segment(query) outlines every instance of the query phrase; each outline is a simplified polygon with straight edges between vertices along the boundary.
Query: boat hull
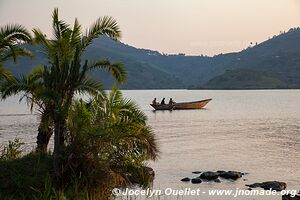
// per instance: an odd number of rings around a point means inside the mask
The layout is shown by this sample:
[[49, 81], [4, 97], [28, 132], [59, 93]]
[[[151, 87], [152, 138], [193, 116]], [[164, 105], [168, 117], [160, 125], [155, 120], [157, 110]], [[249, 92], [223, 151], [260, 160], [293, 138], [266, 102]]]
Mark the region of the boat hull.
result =
[[149, 104], [156, 110], [173, 110], [173, 109], [175, 105], [163, 104], [165, 105], [157, 104]]
[[171, 105], [167, 104], [163, 105], [159, 104], [155, 105], [153, 104], [149, 104], [156, 110], [182, 110], [197, 109], [201, 109], [205, 107], [212, 99], [206, 99], [204, 100], [191, 102], [187, 102], [177, 103]]
[[176, 110], [194, 109], [201, 109], [205, 107], [212, 99], [206, 99], [204, 100], [192, 102], [186, 102], [180, 103], [176, 103], [173, 109]]

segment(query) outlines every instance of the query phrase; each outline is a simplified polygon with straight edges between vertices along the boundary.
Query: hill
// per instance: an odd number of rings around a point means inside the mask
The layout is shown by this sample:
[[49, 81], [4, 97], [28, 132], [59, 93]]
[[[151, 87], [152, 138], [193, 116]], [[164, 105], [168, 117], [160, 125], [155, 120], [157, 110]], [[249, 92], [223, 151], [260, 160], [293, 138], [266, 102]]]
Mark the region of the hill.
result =
[[[235, 54], [234, 59], [222, 66], [224, 73], [211, 79], [201, 87], [208, 88], [220, 88], [229, 87], [234, 89], [247, 88], [249, 85], [252, 88], [300, 88], [300, 28], [292, 29], [288, 32], [275, 37], [262, 43], [249, 48], [241, 52]], [[244, 83], [240, 83], [241, 79]], [[256, 80], [254, 85], [253, 80]], [[223, 81], [226, 80], [226, 83]]]
[[[159, 52], [146, 49], [139, 49], [120, 42], [113, 41], [105, 37], [95, 40], [86, 53], [85, 58], [93, 60], [103, 58], [107, 58], [116, 62], [122, 62], [128, 70], [128, 82], [121, 88], [130, 89], [162, 89], [185, 88], [191, 87], [198, 88], [249, 88], [300, 88], [300, 29], [296, 28], [274, 37], [260, 44], [252, 46], [240, 52], [217, 55], [213, 57], [203, 56], [186, 56], [182, 54], [174, 55], [167, 55]], [[16, 74], [27, 73], [33, 67], [38, 64], [46, 64], [47, 60], [39, 47], [33, 46], [27, 47], [34, 52], [35, 56], [33, 60], [26, 58], [21, 58], [17, 64], [6, 63], [6, 67], [13, 71]], [[113, 80], [105, 71], [94, 72], [90, 75], [98, 79], [101, 79], [107, 88], [112, 84]]]
[[213, 78], [205, 84], [203, 88], [210, 89], [264, 89], [285, 88], [289, 88], [289, 86], [287, 85], [271, 73], [262, 72], [254, 71], [256, 70], [243, 69], [240, 69], [236, 70], [228, 70], [223, 74], [214, 78]]

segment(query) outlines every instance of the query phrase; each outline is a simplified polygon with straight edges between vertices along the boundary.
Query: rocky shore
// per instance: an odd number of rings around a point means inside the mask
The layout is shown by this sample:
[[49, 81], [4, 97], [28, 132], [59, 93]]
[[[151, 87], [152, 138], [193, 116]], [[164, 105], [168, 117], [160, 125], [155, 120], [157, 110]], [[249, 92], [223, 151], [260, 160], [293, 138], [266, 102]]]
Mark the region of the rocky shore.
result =
[[201, 181], [212, 181], [218, 183], [222, 182], [221, 181], [220, 178], [225, 179], [236, 180], [243, 177], [243, 175], [245, 175], [246, 174], [241, 172], [235, 171], [226, 171], [220, 170], [215, 172], [213, 171], [205, 171], [207, 172], [195, 171], [191, 173], [195, 174], [199, 174], [199, 176], [194, 178], [192, 178], [186, 177], [180, 180], [183, 182], [190, 182], [190, 181], [194, 184], [198, 184], [203, 182]]
[[[228, 171], [221, 170], [217, 171], [203, 171], [205, 172], [199, 171], [195, 171], [191, 173], [199, 175], [198, 177], [192, 177], [194, 178], [186, 177], [180, 180], [183, 182], [190, 182], [193, 184], [199, 184], [203, 182], [213, 182], [218, 183], [222, 182], [222, 179], [228, 180], [235, 181], [241, 178], [248, 173], [246, 173], [241, 172], [237, 171]], [[288, 185], [284, 182], [278, 181], [265, 181], [267, 182], [249, 184], [244, 185], [247, 186], [249, 190], [253, 189], [254, 188], [260, 188], [266, 190], [270, 190], [281, 191], [286, 189]], [[298, 200], [300, 196], [293, 197], [286, 195], [284, 200], [291, 200], [289, 199]]]

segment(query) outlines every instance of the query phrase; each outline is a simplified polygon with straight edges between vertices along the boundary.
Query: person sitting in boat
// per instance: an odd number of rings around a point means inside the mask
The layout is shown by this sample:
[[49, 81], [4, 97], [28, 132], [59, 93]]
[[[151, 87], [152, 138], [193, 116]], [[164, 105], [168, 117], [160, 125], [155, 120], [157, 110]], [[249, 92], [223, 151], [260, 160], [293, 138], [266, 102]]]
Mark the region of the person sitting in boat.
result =
[[174, 102], [172, 98], [170, 98], [169, 103], [169, 105], [172, 105], [176, 103], [175, 100]]
[[163, 98], [161, 102], [161, 105], [165, 105], [165, 98]]
[[154, 100], [152, 102], [153, 105], [158, 105], [159, 104], [156, 100], [156, 98], [154, 98]]

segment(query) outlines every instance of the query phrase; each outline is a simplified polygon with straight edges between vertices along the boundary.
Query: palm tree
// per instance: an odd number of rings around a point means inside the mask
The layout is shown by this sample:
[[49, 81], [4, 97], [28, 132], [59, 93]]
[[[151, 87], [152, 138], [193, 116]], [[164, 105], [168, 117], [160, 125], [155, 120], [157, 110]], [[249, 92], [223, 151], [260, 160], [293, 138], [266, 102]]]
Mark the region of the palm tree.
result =
[[[112, 17], [105, 17], [97, 19], [95, 23], [83, 34], [81, 31], [81, 27], [76, 18], [73, 27], [58, 18], [58, 9], [54, 9], [53, 16], [53, 26], [54, 38], [49, 39], [38, 29], [33, 30], [35, 43], [41, 45], [48, 57], [48, 64], [43, 67], [36, 68], [33, 73], [22, 79], [15, 82], [15, 84], [9, 83], [2, 88], [3, 96], [17, 93], [21, 91], [25, 91], [33, 102], [38, 105], [43, 114], [50, 117], [50, 124], [53, 123], [54, 131], [54, 165], [57, 175], [59, 175], [60, 169], [60, 159], [62, 148], [64, 147], [65, 135], [67, 131], [66, 122], [70, 106], [75, 95], [87, 93], [92, 94], [102, 93], [103, 91], [101, 83], [89, 77], [88, 72], [97, 69], [105, 69], [112, 73], [118, 83], [122, 83], [125, 81], [126, 71], [122, 65], [118, 63], [113, 64], [106, 60], [101, 60], [94, 62], [86, 60], [82, 63], [81, 58], [86, 49], [94, 39], [102, 35], [106, 35], [115, 40], [120, 39], [120, 31], [117, 23]], [[30, 78], [33, 79], [28, 87], [24, 87]]]
[[9, 79], [7, 78], [12, 78], [12, 74], [4, 68], [3, 63], [8, 60], [13, 59], [14, 62], [16, 62], [18, 56], [29, 56], [31, 57], [32, 55], [29, 51], [19, 45], [20, 44], [26, 42], [24, 43], [28, 43], [31, 41], [31, 37], [30, 33], [26, 30], [26, 28], [21, 25], [14, 24], [11, 24], [0, 27], [0, 80], [4, 78]]
[[[148, 160], [156, 160], [159, 152], [155, 137], [150, 127], [146, 124], [147, 118], [143, 112], [141, 112], [137, 105], [130, 100], [124, 98], [118, 89], [115, 86], [108, 95], [104, 94], [98, 95], [88, 103], [81, 100], [74, 102], [70, 111], [68, 121], [69, 132], [67, 149], [70, 155], [65, 167], [74, 171], [84, 177], [94, 177], [94, 179], [100, 179], [106, 183], [106, 186], [116, 187], [120, 185], [137, 184], [141, 186], [148, 186], [154, 176], [146, 165]], [[91, 174], [100, 170], [104, 171], [101, 178]], [[88, 185], [95, 182], [89, 179], [84, 185]], [[103, 177], [111, 176], [113, 177], [105, 180]], [[91, 187], [98, 187], [92, 184]]]

